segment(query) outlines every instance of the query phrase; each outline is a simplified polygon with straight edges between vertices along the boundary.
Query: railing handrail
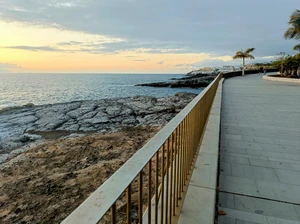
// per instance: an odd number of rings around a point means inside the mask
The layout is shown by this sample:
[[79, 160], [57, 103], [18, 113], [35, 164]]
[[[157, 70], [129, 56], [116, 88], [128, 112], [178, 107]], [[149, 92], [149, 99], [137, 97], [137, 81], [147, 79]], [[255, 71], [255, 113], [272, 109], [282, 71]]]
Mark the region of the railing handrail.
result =
[[147, 164], [173, 132], [191, 111], [197, 103], [216, 82], [218, 82], [222, 75], [221, 73], [199, 94], [179, 113], [165, 126], [137, 152], [121, 167], [107, 180], [97, 189], [78, 207], [62, 222], [63, 224], [86, 223], [97, 223], [107, 212], [111, 207]]

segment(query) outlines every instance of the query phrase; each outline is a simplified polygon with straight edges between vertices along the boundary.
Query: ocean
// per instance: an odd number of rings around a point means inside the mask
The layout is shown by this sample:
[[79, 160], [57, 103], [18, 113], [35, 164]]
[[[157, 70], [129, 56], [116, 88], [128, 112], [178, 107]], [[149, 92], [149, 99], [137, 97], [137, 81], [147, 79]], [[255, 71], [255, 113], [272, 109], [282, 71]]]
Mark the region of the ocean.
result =
[[76, 73], [72, 74], [44, 73], [39, 74], [35, 73], [31, 74], [18, 73], [0, 73], [0, 110], [7, 107], [20, 106], [31, 103], [37, 105], [59, 103], [86, 100], [94, 100], [106, 98], [125, 97], [141, 95], [146, 96], [163, 97], [173, 95], [178, 92], [185, 92], [200, 93], [203, 89], [179, 88], [162, 88], [139, 86], [135, 86], [135, 84], [166, 81], [172, 78], [179, 78], [185, 76], [182, 74], [90, 74], [82, 74]]

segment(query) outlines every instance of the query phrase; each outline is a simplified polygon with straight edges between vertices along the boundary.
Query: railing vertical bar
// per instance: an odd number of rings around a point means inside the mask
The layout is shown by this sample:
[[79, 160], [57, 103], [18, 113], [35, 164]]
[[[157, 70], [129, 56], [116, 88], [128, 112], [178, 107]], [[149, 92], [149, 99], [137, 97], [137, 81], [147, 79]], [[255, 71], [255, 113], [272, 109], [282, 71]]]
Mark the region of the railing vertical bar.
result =
[[163, 144], [163, 146], [161, 156], [161, 190], [162, 188], [161, 193], [161, 206], [160, 219], [161, 217], [160, 222], [162, 224], [163, 224], [164, 212], [164, 185], [165, 187], [164, 178], [164, 165], [165, 149], [165, 144]]
[[174, 182], [173, 187], [174, 185], [173, 206], [173, 215], [175, 215], [175, 210], [177, 205], [178, 191], [178, 159], [178, 128], [176, 128], [175, 133], [175, 138], [174, 157], [175, 155], [174, 164], [175, 167], [174, 172]]
[[148, 164], [148, 223], [151, 223], [151, 207], [152, 191], [152, 182], [151, 184], [152, 180], [152, 161], [151, 158]]
[[169, 168], [168, 170], [169, 166], [169, 161], [170, 163], [169, 159], [170, 141], [170, 136], [167, 141], [167, 153], [166, 160], [167, 158], [166, 165], [166, 200], [165, 211], [166, 209], [165, 218], [165, 223], [168, 223], [168, 217], [169, 201]]
[[181, 154], [181, 127], [182, 127], [180, 123], [179, 127], [179, 131], [178, 142], [179, 140], [178, 149], [178, 181], [177, 185], [178, 193], [176, 203], [177, 208], [179, 204], [178, 203], [180, 198], [181, 200], [181, 157], [182, 159]]
[[159, 149], [158, 152], [156, 154], [156, 158], [155, 171], [156, 169], [155, 173], [156, 177], [155, 175], [155, 210], [154, 219], [154, 223], [157, 224], [158, 218], [158, 193], [159, 181], [158, 176], [159, 172], [158, 174], [159, 168]]
[[111, 224], [116, 224], [116, 203], [114, 203], [111, 208]]
[[142, 170], [139, 174], [138, 179], [138, 183], [139, 187], [138, 192], [139, 192], [138, 197], [138, 219], [140, 224], [142, 224], [143, 207], [143, 199], [142, 201], [143, 195], [143, 172]]
[[129, 187], [128, 185], [126, 193], [127, 207], [127, 224], [131, 224], [131, 184], [129, 184]]
[[186, 166], [185, 161], [185, 157], [186, 143], [185, 139], [186, 135], [186, 129], [185, 125], [186, 119], [184, 119], [183, 124], [183, 169], [182, 173], [183, 171], [182, 180], [182, 191], [183, 193], [183, 189], [185, 185], [185, 164]]
[[170, 157], [170, 203], [169, 207], [170, 205], [169, 212], [169, 223], [171, 223], [172, 215], [173, 196], [173, 178], [174, 180], [173, 175], [173, 158], [174, 142], [174, 131], [170, 137], [171, 137]]

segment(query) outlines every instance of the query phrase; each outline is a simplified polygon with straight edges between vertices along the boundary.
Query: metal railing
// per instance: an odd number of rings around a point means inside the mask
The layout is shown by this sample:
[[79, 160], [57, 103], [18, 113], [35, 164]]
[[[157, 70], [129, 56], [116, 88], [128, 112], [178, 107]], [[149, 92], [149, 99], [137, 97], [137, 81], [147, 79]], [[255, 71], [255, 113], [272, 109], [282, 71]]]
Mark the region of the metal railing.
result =
[[61, 223], [65, 224], [88, 223], [176, 223], [182, 206], [189, 182], [191, 171], [193, 170], [195, 159], [198, 153], [199, 146], [212, 103], [222, 74], [219, 74], [213, 82], [206, 88], [174, 118], [136, 153], [116, 172], [92, 194], [75, 210]]

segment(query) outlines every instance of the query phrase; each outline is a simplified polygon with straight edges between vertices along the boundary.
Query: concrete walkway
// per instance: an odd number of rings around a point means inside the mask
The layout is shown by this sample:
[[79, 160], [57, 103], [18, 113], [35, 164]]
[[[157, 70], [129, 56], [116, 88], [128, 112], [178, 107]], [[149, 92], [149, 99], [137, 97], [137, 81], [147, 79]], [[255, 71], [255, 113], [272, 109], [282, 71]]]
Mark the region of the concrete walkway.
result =
[[247, 75], [247, 76], [228, 79], [224, 82], [223, 87], [221, 130], [220, 174], [219, 185], [220, 189], [219, 198], [219, 209], [226, 212], [227, 216], [218, 216], [219, 224], [296, 224], [300, 224], [300, 85], [295, 84], [263, 80], [260, 75]]

